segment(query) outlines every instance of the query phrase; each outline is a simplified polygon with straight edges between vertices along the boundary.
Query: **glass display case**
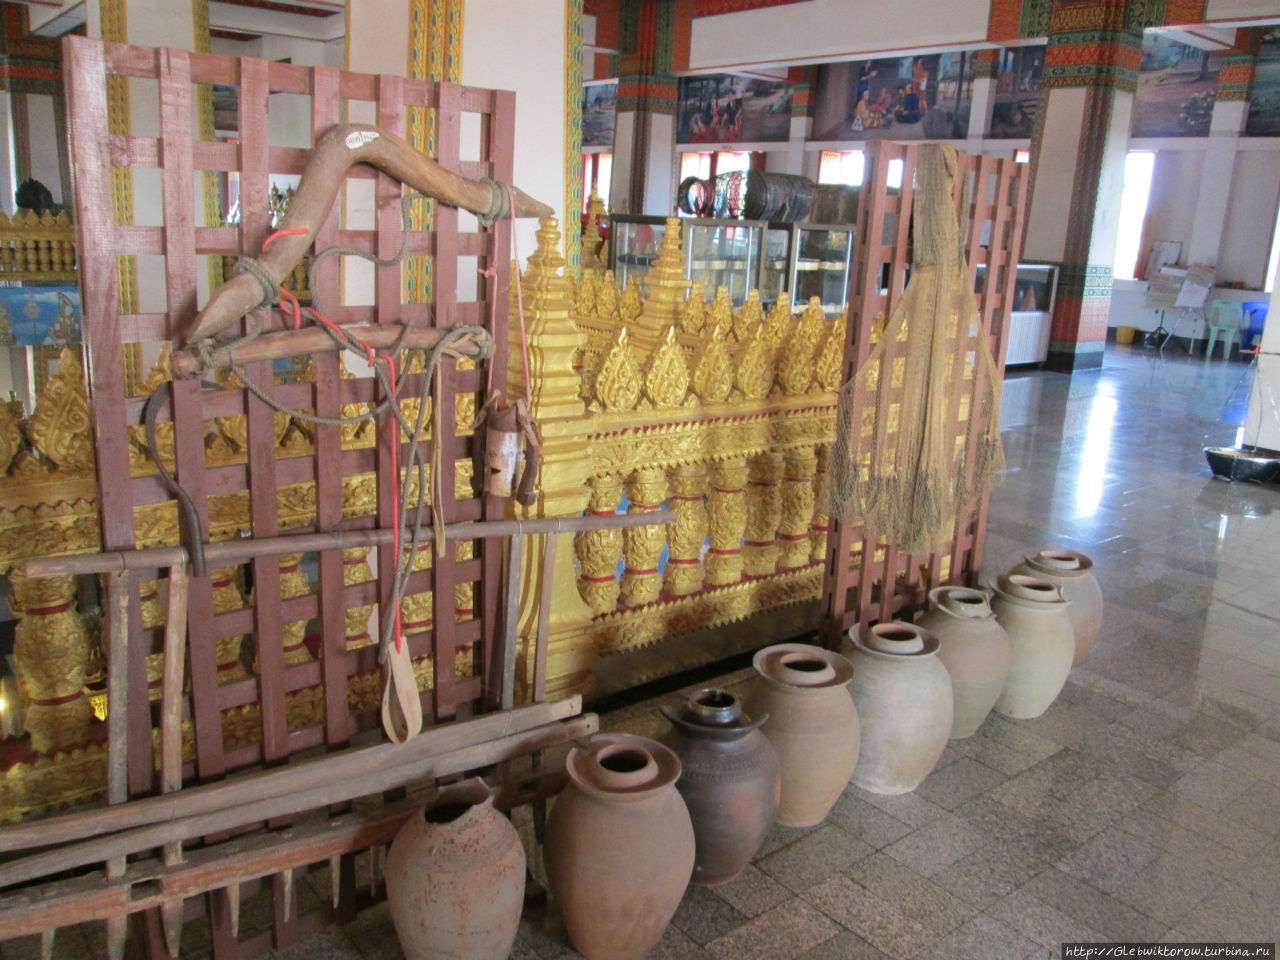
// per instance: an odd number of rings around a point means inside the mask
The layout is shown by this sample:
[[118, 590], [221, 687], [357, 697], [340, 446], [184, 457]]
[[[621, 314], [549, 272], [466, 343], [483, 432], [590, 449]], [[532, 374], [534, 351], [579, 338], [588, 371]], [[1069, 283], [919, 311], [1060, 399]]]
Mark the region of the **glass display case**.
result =
[[794, 231], [788, 288], [793, 303], [798, 307], [806, 305], [813, 296], [819, 297], [825, 313], [829, 316], [836, 316], [844, 311], [847, 296], [854, 235], [852, 227], [848, 225], [795, 224], [790, 228]]
[[[741, 305], [749, 291], [756, 288], [766, 306], [774, 302], [780, 292], [787, 291], [797, 308], [807, 304], [811, 296], [819, 296], [827, 315], [836, 316], [845, 310], [854, 237], [852, 225], [769, 223], [761, 221], [682, 218], [681, 223], [686, 276], [701, 283], [709, 301], [719, 286], [727, 286], [734, 305]], [[656, 259], [667, 225], [662, 217], [616, 215], [611, 222], [611, 268], [620, 287], [625, 287], [634, 275], [642, 281]]]
[[[710, 301], [719, 286], [727, 286], [734, 306], [742, 305], [749, 290], [758, 289], [764, 302], [770, 303], [785, 286], [791, 239], [790, 225], [772, 225], [759, 221], [683, 218], [681, 222], [686, 276], [702, 284], [705, 295]], [[633, 275], [642, 281], [656, 259], [666, 231], [666, 219], [661, 217], [618, 215], [611, 218], [611, 266], [619, 287], [625, 288]]]
[[[1043, 363], [1047, 359], [1058, 272], [1057, 265], [1045, 263], [1018, 263], [1006, 349], [1006, 365]], [[980, 264], [977, 271], [976, 291], [981, 293], [985, 280], [985, 265]]]

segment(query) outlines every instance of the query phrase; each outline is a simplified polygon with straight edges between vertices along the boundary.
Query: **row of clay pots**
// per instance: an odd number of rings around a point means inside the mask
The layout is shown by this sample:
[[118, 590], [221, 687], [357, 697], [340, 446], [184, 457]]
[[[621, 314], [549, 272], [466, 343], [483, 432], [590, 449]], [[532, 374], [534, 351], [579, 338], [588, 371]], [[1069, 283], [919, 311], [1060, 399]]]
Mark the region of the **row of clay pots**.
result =
[[[804, 828], [823, 821], [850, 781], [869, 791], [892, 795], [913, 790], [932, 771], [951, 737], [971, 736], [992, 709], [1014, 718], [1038, 717], [1060, 693], [1070, 669], [1097, 639], [1102, 601], [1087, 558], [1061, 551], [1043, 551], [998, 580], [991, 592], [947, 586], [930, 591], [930, 608], [918, 625], [895, 622], [854, 629], [845, 656], [805, 644], [779, 644], [760, 651], [753, 660], [758, 675], [744, 706], [725, 690], [699, 690], [680, 708], [663, 709], [673, 726], [666, 744], [624, 734], [599, 734], [569, 752], [566, 763], [569, 784], [556, 801], [547, 824], [544, 854], [548, 882], [574, 949], [590, 960], [638, 960], [658, 943], [691, 882], [710, 886], [733, 880], [757, 853], [772, 822]], [[392, 845], [386, 868], [391, 915], [409, 960], [502, 960], [514, 944], [524, 893], [525, 855], [514, 827], [493, 808], [489, 789], [473, 779], [444, 789], [421, 817], [410, 818]]]

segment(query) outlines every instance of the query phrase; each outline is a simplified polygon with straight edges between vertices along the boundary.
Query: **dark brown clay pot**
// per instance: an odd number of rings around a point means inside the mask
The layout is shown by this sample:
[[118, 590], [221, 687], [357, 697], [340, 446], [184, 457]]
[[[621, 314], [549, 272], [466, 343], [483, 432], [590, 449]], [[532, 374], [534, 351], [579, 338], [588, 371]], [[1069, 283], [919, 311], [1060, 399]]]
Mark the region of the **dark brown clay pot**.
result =
[[826, 817], [849, 782], [858, 761], [860, 738], [858, 717], [848, 687], [854, 669], [846, 658], [822, 648], [805, 644], [779, 644], [759, 650], [752, 661], [758, 675], [744, 706], [749, 715], [770, 717], [761, 730], [777, 750], [782, 770], [782, 789], [777, 822], [785, 826], [804, 827], [816, 825]]
[[472, 779], [444, 788], [422, 814], [411, 817], [397, 834], [389, 850], [385, 869], [389, 907], [398, 938], [408, 960], [506, 960], [512, 950], [523, 905], [526, 861], [522, 844], [512, 823], [492, 807], [492, 793], [482, 780]]
[[675, 728], [663, 739], [679, 756], [684, 770], [676, 785], [688, 808], [696, 839], [696, 856], [692, 883], [712, 887], [733, 880], [754, 857], [775, 817], [780, 799], [781, 775], [777, 752], [758, 728], [768, 719], [767, 715], [752, 719], [744, 715], [737, 699], [724, 690], [710, 689], [693, 693], [682, 707], [663, 707], [663, 712]]
[[547, 822], [544, 851], [547, 880], [573, 947], [588, 960], [638, 960], [657, 944], [679, 905], [691, 877], [695, 856], [694, 832], [686, 805], [674, 786], [681, 773], [681, 763], [673, 751], [656, 741], [625, 734], [597, 734], [583, 747], [571, 749], [565, 761], [569, 783], [557, 799]]

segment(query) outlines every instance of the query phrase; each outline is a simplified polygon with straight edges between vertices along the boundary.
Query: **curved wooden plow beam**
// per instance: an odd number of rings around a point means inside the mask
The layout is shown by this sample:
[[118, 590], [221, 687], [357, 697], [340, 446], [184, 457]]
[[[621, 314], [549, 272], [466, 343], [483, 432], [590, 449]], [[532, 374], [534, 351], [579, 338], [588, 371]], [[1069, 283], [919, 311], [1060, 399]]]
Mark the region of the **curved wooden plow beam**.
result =
[[[512, 186], [511, 195], [514, 209], [508, 212], [506, 190], [489, 181], [468, 179], [447, 170], [393, 134], [367, 124], [340, 124], [329, 131], [314, 148], [279, 230], [303, 229], [305, 233], [282, 233], [257, 260], [276, 285], [292, 272], [312, 243], [351, 166], [361, 163], [371, 165], [426, 195], [447, 204], [473, 212], [483, 219], [554, 216], [553, 209]], [[212, 336], [242, 318], [262, 301], [262, 283], [252, 274], [240, 274], [216, 289], [184, 338], [187, 344]]]

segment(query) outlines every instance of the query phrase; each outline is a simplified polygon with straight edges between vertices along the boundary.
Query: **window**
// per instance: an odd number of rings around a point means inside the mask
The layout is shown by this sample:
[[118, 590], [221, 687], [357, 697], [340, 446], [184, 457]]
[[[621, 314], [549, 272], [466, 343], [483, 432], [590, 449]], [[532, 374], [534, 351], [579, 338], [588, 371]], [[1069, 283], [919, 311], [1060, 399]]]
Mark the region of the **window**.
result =
[[705, 180], [710, 178], [712, 157], [711, 152], [682, 152], [680, 166], [679, 181], [682, 182], [690, 176]]
[[1278, 213], [1273, 234], [1271, 249], [1264, 285], [1264, 290], [1270, 292], [1274, 290], [1278, 267], [1280, 267], [1280, 213]]
[[1016, 163], [1030, 163], [1030, 151], [1026, 149], [1016, 149], [1014, 155], [1014, 159]]
[[822, 184], [841, 184], [853, 186], [861, 186], [865, 169], [865, 154], [861, 151], [822, 151], [820, 155], [818, 182]]
[[607, 152], [602, 153], [588, 153], [583, 155], [583, 183], [582, 214], [586, 215], [593, 188], [604, 201], [608, 209], [612, 167], [612, 154]]
[[705, 180], [724, 173], [749, 170], [753, 168], [753, 154], [749, 152], [731, 152], [727, 151], [707, 152], [682, 152], [680, 156], [680, 181], [692, 176]]
[[1119, 279], [1130, 279], [1134, 277], [1140, 251], [1154, 166], [1155, 153], [1148, 151], [1136, 151], [1128, 153], [1125, 162], [1124, 178], [1113, 268], [1113, 277]]

